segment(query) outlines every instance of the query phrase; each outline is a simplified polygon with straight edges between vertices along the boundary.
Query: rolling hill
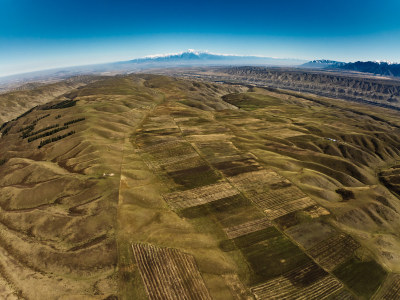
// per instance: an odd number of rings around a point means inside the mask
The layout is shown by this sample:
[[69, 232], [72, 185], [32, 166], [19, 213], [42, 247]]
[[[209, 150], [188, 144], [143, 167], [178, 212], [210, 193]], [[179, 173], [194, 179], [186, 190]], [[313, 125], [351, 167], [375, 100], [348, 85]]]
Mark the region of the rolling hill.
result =
[[42, 103], [1, 127], [0, 146], [0, 297], [35, 299], [251, 299], [287, 298], [297, 299], [395, 299], [400, 290], [400, 236], [400, 202], [397, 196], [400, 116], [396, 110], [313, 95], [249, 86], [247, 82], [231, 84], [144, 74], [101, 78], [56, 96], [50, 102]]

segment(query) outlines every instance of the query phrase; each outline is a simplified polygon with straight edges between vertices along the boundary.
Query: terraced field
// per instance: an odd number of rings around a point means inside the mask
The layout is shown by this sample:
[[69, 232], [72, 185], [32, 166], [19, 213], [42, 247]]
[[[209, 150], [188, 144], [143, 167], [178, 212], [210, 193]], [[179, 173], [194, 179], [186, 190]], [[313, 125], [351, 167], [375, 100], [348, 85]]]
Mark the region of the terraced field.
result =
[[333, 299], [396, 299], [400, 264], [400, 204], [393, 188], [400, 151], [400, 117], [397, 112], [338, 100], [318, 98], [318, 102], [302, 97], [257, 88], [192, 81], [152, 75], [131, 75], [100, 80], [61, 96], [50, 103], [40, 106], [2, 127], [0, 142], [0, 283], [0, 296], [33, 299], [81, 298], [106, 299]]

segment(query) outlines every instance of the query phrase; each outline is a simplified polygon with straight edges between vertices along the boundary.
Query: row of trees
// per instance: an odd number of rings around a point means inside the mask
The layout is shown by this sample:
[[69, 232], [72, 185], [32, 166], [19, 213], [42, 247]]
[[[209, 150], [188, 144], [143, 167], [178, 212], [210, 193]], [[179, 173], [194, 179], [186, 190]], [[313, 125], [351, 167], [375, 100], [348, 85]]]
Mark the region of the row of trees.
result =
[[38, 121], [43, 119], [49, 116], [50, 116], [50, 114], [46, 114], [46, 115], [39, 117], [32, 122], [33, 123], [37, 123]]
[[34, 128], [36, 124], [34, 123], [32, 124], [31, 124], [27, 126], [23, 127], [18, 130], [18, 132], [24, 132], [25, 134], [25, 131], [32, 131]]
[[[0, 130], [3, 136], [8, 134], [13, 125], [12, 121], [15, 121], [27, 115], [37, 108], [39, 106], [35, 106], [22, 114], [16, 118], [10, 121], [4, 123], [0, 125]], [[41, 110], [60, 109], [75, 106], [77, 101], [75, 100], [68, 99], [52, 105], [46, 105], [40, 108]], [[34, 127], [38, 121], [49, 116], [50, 116], [50, 114], [46, 114], [46, 115], [40, 117], [35, 120], [29, 125], [25, 127], [20, 129], [18, 132], [22, 132], [26, 130], [31, 131], [35, 128]], [[61, 117], [61, 115], [56, 116], [56, 120], [57, 119]], [[11, 125], [7, 127], [10, 123]]]
[[40, 138], [48, 136], [53, 135], [53, 134], [66, 129], [68, 128], [68, 126], [65, 126], [61, 127], [54, 129], [50, 131], [45, 132], [41, 134], [28, 138], [28, 143], [29, 143]]
[[[3, 130], [2, 134], [3, 136], [8, 134], [9, 130], [16, 124], [12, 122], [17, 120], [25, 116], [37, 108], [37, 106], [34, 107], [25, 112], [19, 116], [15, 118], [10, 121], [4, 123], [0, 126], [0, 130]], [[10, 126], [6, 128], [5, 127], [10, 124]], [[49, 115], [49, 114], [45, 116], [45, 117]], [[5, 128], [4, 130], [2, 129]]]
[[31, 133], [34, 129], [38, 121], [39, 121], [51, 115], [49, 114], [48, 114], [41, 116], [34, 120], [31, 124], [26, 126], [19, 129], [18, 132], [22, 132], [22, 133], [21, 137], [24, 138], [29, 137], [27, 136], [35, 135]]
[[62, 101], [53, 105], [48, 105], [43, 107], [42, 110], [59, 109], [66, 108], [70, 107], [75, 106], [77, 101], [71, 100], [66, 100]]
[[53, 142], [60, 140], [71, 135], [75, 133], [75, 131], [71, 131], [63, 135], [61, 135], [51, 138], [44, 140], [41, 141], [38, 147], [38, 149], [39, 149], [45, 145], [46, 145]]
[[23, 133], [21, 137], [24, 139], [28, 137], [33, 136], [37, 134], [48, 130], [51, 129], [58, 127], [59, 127], [59, 124], [53, 124], [55, 125], [51, 125], [44, 128], [36, 131], [34, 132], [30, 131], [24, 132]]
[[83, 118], [80, 118], [69, 121], [64, 123], [64, 127], [65, 126], [75, 123], [85, 120], [84, 116]]

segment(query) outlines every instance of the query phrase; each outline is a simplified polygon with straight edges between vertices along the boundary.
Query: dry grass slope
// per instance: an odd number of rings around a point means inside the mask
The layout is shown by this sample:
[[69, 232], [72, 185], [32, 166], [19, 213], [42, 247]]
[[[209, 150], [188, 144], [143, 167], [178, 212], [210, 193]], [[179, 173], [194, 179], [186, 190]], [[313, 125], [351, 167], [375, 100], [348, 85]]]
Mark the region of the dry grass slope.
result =
[[[98, 80], [59, 96], [51, 102], [37, 107], [2, 126], [0, 143], [0, 297], [35, 299], [116, 299], [164, 299], [168, 298], [229, 299], [273, 298], [312, 299], [393, 298], [396, 292], [400, 261], [399, 251], [400, 205], [395, 193], [400, 144], [399, 134], [400, 118], [397, 112], [342, 101], [242, 86], [204, 82], [152, 75], [128, 75]], [[371, 274], [374, 281], [364, 275]]]

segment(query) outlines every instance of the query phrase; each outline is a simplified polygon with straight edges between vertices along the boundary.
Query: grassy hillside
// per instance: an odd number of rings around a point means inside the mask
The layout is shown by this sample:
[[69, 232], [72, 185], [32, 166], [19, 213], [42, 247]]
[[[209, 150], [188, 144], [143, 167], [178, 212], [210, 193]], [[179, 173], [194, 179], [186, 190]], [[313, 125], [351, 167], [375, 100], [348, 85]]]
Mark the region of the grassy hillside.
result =
[[[19, 116], [23, 112], [28, 110], [36, 106], [49, 102], [58, 96], [75, 89], [83, 86], [91, 82], [101, 79], [100, 76], [77, 76], [66, 80], [49, 84], [38, 84], [36, 85], [32, 83], [24, 86], [21, 89], [6, 93], [0, 94], [0, 124], [11, 120]], [[28, 88], [31, 84], [32, 88]]]
[[394, 299], [400, 282], [396, 273], [400, 272], [399, 250], [400, 202], [387, 187], [398, 186], [395, 178], [400, 142], [399, 134], [400, 118], [398, 112], [325, 98], [305, 96], [240, 86], [185, 80], [153, 75], [129, 75], [100, 80], [61, 95], [51, 102], [38, 107], [2, 127], [0, 142], [0, 284], [0, 295], [23, 297], [27, 299], [116, 299], [171, 299], [175, 296], [203, 299], [270, 299], [274, 297], [292, 299], [370, 299]]

